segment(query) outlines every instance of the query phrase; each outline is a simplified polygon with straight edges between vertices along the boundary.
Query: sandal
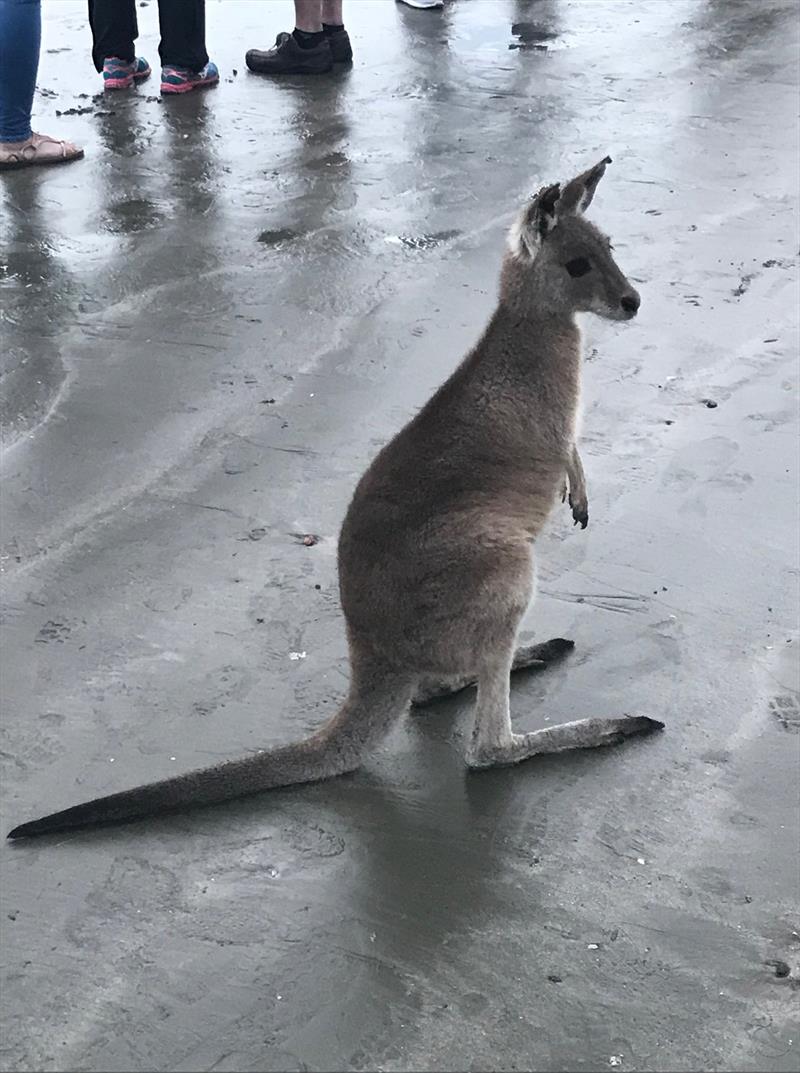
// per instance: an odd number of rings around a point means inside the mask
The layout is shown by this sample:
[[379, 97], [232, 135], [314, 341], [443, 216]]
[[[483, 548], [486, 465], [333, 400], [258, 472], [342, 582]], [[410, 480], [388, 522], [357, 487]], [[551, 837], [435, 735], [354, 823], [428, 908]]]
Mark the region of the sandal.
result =
[[26, 167], [60, 164], [83, 158], [84, 150], [67, 141], [54, 139], [50, 136], [32, 133], [30, 138], [23, 142], [13, 143], [0, 143], [0, 170], [9, 170]]

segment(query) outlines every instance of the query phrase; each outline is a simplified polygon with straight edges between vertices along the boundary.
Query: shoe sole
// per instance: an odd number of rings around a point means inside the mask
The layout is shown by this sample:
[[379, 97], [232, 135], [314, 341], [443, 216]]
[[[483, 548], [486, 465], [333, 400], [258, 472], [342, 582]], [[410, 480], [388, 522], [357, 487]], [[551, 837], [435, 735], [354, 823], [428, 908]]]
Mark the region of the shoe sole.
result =
[[[277, 70], [272, 68], [265, 68], [261, 69], [248, 66], [248, 70], [258, 75], [275, 76], [309, 75], [330, 73], [333, 68], [333, 60], [330, 66], [324, 67], [301, 67], [297, 66], [290, 69]], [[350, 61], [340, 61], [343, 62], [352, 62]]]
[[218, 84], [219, 78], [211, 80], [190, 82], [179, 84], [161, 83], [161, 93], [171, 95], [183, 94], [198, 89], [207, 88]]
[[30, 167], [47, 167], [65, 164], [79, 160], [84, 158], [84, 150], [80, 149], [75, 154], [65, 157], [38, 160], [34, 159], [20, 161], [16, 161], [12, 163], [0, 162], [0, 171], [10, 171]]
[[134, 84], [142, 81], [148, 78], [152, 74], [151, 69], [147, 69], [149, 70], [122, 78], [116, 78], [104, 79], [104, 90], [122, 90], [131, 88]]

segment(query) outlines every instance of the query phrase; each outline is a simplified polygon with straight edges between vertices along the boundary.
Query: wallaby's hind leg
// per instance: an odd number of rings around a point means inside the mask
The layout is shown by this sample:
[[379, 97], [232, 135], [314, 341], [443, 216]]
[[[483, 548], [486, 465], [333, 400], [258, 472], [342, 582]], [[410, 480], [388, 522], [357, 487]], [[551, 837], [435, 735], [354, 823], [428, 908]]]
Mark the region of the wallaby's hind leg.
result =
[[424, 676], [420, 681], [413, 697], [412, 703], [414, 707], [421, 707], [457, 693], [475, 684], [475, 676], [462, 675], [445, 677]]
[[[535, 670], [545, 669], [549, 664], [562, 658], [574, 649], [574, 641], [562, 638], [554, 638], [549, 641], [520, 646], [515, 652], [511, 668], [511, 672], [522, 669]], [[422, 706], [451, 695], [476, 684], [477, 679], [475, 675], [464, 675], [445, 678], [423, 677], [412, 701], [415, 706]]]
[[624, 716], [620, 718], [589, 718], [523, 734], [512, 734], [510, 743], [479, 749], [471, 747], [467, 760], [469, 767], [478, 769], [516, 764], [533, 756], [570, 750], [618, 744], [633, 735], [652, 732], [663, 729], [664, 723], [645, 716]]
[[507, 653], [495, 653], [494, 658], [486, 662], [479, 672], [473, 731], [467, 753], [467, 762], [470, 767], [487, 767], [499, 762], [497, 758], [509, 754], [519, 736], [512, 733], [510, 713], [510, 673], [513, 661], [513, 650], [509, 649]]
[[516, 734], [512, 732], [509, 705], [508, 661], [499, 660], [486, 666], [479, 676], [474, 728], [467, 754], [467, 763], [470, 768], [477, 769], [514, 764], [536, 755], [615, 744], [634, 734], [663, 729], [663, 724], [647, 717], [595, 718], [580, 720], [524, 734]]

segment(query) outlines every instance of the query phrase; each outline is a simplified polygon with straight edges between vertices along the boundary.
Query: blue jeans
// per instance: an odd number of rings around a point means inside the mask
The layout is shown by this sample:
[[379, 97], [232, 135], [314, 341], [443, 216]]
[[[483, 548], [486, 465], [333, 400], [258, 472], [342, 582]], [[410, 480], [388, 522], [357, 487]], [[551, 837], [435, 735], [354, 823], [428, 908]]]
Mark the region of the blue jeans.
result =
[[0, 0], [0, 142], [15, 142], [27, 140], [31, 135], [31, 112], [38, 68], [41, 32], [41, 0]]

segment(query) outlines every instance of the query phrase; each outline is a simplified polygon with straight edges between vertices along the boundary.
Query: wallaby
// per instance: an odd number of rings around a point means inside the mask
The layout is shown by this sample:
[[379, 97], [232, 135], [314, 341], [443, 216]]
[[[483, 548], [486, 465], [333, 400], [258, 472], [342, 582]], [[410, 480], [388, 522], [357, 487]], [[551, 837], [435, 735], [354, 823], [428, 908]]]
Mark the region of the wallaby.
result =
[[356, 487], [341, 531], [338, 556], [340, 592], [347, 630], [351, 675], [349, 693], [337, 715], [306, 740], [91, 801], [16, 827], [8, 836], [15, 839], [79, 826], [128, 820], [190, 805], [203, 805], [279, 787], [338, 776], [356, 769], [412, 704], [477, 683], [474, 724], [465, 759], [470, 769], [512, 764], [540, 754], [616, 743], [633, 734], [664, 727], [649, 717], [588, 718], [527, 733], [513, 733], [509, 711], [510, 672], [517, 667], [541, 667], [572, 649], [574, 643], [560, 638], [516, 649], [518, 628], [534, 592], [533, 546], [558, 495], [568, 493], [575, 523], [588, 524], [585, 478], [575, 441], [579, 403], [581, 351], [575, 313], [592, 312], [612, 320], [631, 320], [641, 299], [613, 260], [609, 240], [584, 217], [610, 157], [563, 186], [546, 186], [526, 204], [511, 230], [502, 270], [498, 305], [480, 341], [416, 416], [381, 450]]

